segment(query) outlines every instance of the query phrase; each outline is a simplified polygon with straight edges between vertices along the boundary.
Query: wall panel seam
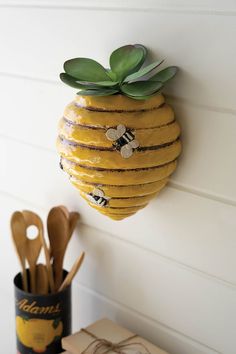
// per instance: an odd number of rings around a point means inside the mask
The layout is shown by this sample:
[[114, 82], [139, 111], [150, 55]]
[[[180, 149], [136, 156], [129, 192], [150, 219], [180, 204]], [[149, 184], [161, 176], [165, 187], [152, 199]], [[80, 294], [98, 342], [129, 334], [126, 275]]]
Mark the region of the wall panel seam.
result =
[[[176, 96], [167, 94], [165, 94], [166, 97], [175, 102], [184, 104], [190, 107], [192, 107], [208, 111], [227, 114], [234, 115], [236, 116], [236, 109], [224, 107], [217, 106], [213, 106], [201, 104], [185, 98], [183, 97]], [[58, 77], [58, 81], [56, 80], [45, 79], [43, 78], [25, 75], [14, 73], [0, 72], [0, 76], [13, 78], [16, 79], [23, 80], [27, 80], [35, 82], [41, 82], [41, 83], [57, 85], [57, 86], [62, 85], [62, 84], [59, 79], [59, 74]]]
[[204, 349], [207, 349], [212, 351], [216, 353], [217, 354], [223, 354], [216, 350], [216, 349], [209, 346], [183, 333], [157, 320], [150, 317], [145, 314], [140, 312], [136, 309], [132, 308], [129, 306], [125, 304], [113, 299], [106, 295], [98, 291], [87, 286], [79, 281], [74, 281], [74, 285], [79, 289], [81, 289], [86, 292], [106, 302], [107, 302], [116, 307], [118, 307], [130, 312], [134, 313], [136, 317], [139, 317], [152, 324], [152, 325], [161, 327], [166, 330], [172, 333], [181, 337], [186, 341], [187, 340], [190, 344], [194, 343], [201, 346], [203, 350]]
[[[106, 237], [112, 237], [119, 242], [140, 249], [145, 252], [149, 253], [159, 258], [163, 261], [167, 263], [178, 267], [194, 274], [196, 274], [202, 278], [215, 282], [234, 291], [236, 290], [236, 284], [217, 276], [206, 272], [194, 267], [168, 256], [162, 254], [152, 249], [134, 242], [122, 239], [122, 238], [112, 233], [109, 233], [101, 229], [95, 227], [91, 225], [83, 223], [80, 223], [81, 227], [90, 228], [100, 233], [102, 232]], [[4, 197], [25, 203], [27, 205], [31, 206], [36, 209], [42, 210], [44, 212], [49, 212], [46, 208], [31, 201], [22, 198], [16, 195], [14, 195], [9, 192], [0, 189], [0, 194]]]
[[4, 72], [0, 72], [0, 76], [12, 78], [14, 79], [25, 80], [36, 82], [39, 82], [47, 84], [60, 85], [61, 83], [59, 79], [59, 73], [58, 76], [58, 82], [57, 80], [43, 79], [45, 78], [36, 77], [28, 75], [24, 75], [15, 73]]
[[204, 8], [178, 7], [170, 7], [154, 6], [152, 5], [148, 7], [146, 6], [131, 6], [117, 5], [117, 3], [114, 5], [101, 4], [93, 3], [90, 5], [86, 3], [78, 4], [65, 2], [53, 4], [49, 2], [44, 2], [43, 5], [40, 1], [38, 2], [26, 2], [22, 1], [21, 3], [17, 2], [4, 2], [0, 3], [0, 7], [5, 8], [22, 8], [20, 9], [29, 8], [47, 9], [64, 10], [75, 9], [89, 11], [124, 11], [149, 12], [168, 13], [180, 15], [190, 15], [188, 14], [197, 15], [220, 16], [236, 16], [236, 9], [224, 9]]
[[[228, 288], [229, 288], [234, 291], [236, 290], [236, 284], [232, 282], [226, 280], [222, 278], [201, 270], [197, 268], [191, 266], [178, 260], [173, 258], [166, 255], [164, 255], [156, 251], [151, 248], [146, 247], [148, 246], [141, 245], [131, 241], [123, 239], [119, 236], [116, 235], [112, 233], [106, 233], [107, 237], [108, 235], [114, 238], [120, 242], [130, 246], [138, 248], [145, 252], [151, 254], [160, 258], [165, 262], [169, 264], [177, 266], [177, 267], [189, 272], [196, 274], [203, 278], [217, 283]], [[100, 229], [90, 225], [84, 224], [86, 228], [86, 226], [91, 227], [95, 230], [101, 231]]]
[[213, 106], [204, 104], [197, 103], [191, 100], [184, 97], [176, 96], [168, 94], [165, 94], [166, 98], [173, 102], [174, 103], [184, 105], [202, 110], [218, 113], [236, 116], [236, 109], [224, 107], [217, 106]]
[[188, 193], [211, 200], [230, 206], [236, 207], [236, 201], [225, 197], [209, 193], [205, 191], [201, 191], [201, 190], [189, 187], [186, 187], [185, 185], [178, 182], [176, 182], [173, 180], [171, 178], [168, 184], [169, 187], [174, 189], [180, 191]]
[[56, 152], [55, 150], [45, 147], [41, 145], [39, 145], [29, 142], [25, 140], [22, 140], [13, 136], [5, 135], [7, 134], [1, 134], [0, 132], [0, 140], [7, 140], [20, 144], [25, 145], [31, 148], [46, 152], [51, 154], [55, 154]]

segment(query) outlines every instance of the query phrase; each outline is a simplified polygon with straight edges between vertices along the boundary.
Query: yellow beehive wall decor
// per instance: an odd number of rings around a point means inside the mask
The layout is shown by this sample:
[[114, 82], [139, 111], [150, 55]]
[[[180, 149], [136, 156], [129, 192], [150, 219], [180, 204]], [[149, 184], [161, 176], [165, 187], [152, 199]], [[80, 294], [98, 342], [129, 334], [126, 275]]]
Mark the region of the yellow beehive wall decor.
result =
[[75, 58], [67, 60], [64, 64], [64, 72], [60, 74], [60, 78], [65, 84], [80, 90], [72, 103], [67, 106], [60, 124], [60, 128], [58, 140], [58, 150], [61, 156], [61, 168], [69, 174], [72, 182], [80, 191], [81, 196], [95, 209], [114, 220], [121, 220], [134, 214], [148, 204], [166, 184], [171, 173], [175, 170], [177, 158], [181, 152], [180, 135], [180, 129], [175, 119], [173, 110], [167, 105], [161, 92], [166, 82], [173, 78], [179, 69], [175, 66], [169, 66], [157, 72], [163, 61], [159, 59], [146, 66], [148, 51], [146, 47], [140, 44], [128, 44], [114, 50], [111, 54], [109, 60], [110, 68], [106, 69], [98, 62], [89, 58]]
[[72, 183], [79, 189], [81, 195], [93, 208], [115, 220], [120, 220], [132, 215], [147, 205], [151, 199], [155, 197], [166, 184], [170, 176], [176, 168], [177, 160], [181, 150], [180, 135], [180, 127], [176, 121], [172, 108], [166, 103], [163, 95], [158, 94], [147, 100], [134, 100], [122, 95], [117, 95], [100, 97], [94, 96], [76, 96], [75, 100], [67, 106], [59, 125], [58, 150], [61, 156], [61, 168], [69, 174]]

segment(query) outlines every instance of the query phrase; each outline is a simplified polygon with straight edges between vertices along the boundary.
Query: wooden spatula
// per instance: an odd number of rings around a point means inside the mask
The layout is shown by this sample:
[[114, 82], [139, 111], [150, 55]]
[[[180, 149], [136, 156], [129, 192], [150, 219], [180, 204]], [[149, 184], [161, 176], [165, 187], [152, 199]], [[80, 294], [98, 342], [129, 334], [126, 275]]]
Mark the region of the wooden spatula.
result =
[[60, 291], [64, 290], [66, 287], [70, 285], [73, 279], [79, 270], [83, 262], [85, 254], [83, 251], [82, 253], [79, 257], [75, 262], [72, 267], [70, 271], [67, 275], [60, 287], [59, 290]]
[[55, 286], [54, 282], [52, 266], [50, 260], [50, 256], [46, 241], [44, 235], [43, 223], [41, 218], [35, 213], [31, 211], [26, 210], [22, 212], [24, 216], [28, 221], [30, 221], [32, 225], [36, 226], [38, 229], [38, 233], [44, 252], [46, 264], [47, 274], [48, 272], [48, 278], [50, 289], [52, 293], [55, 291]]
[[49, 286], [49, 282], [47, 269], [45, 265], [43, 264], [37, 264], [36, 269], [36, 294], [40, 294], [43, 295], [48, 294]]
[[26, 269], [26, 263], [25, 252], [27, 239], [26, 236], [26, 224], [23, 216], [21, 212], [17, 211], [15, 212], [14, 212], [11, 218], [11, 224], [12, 238], [15, 246], [16, 252], [18, 256], [22, 271], [22, 287], [24, 291], [28, 291], [28, 285]]
[[[36, 266], [37, 262], [42, 246], [40, 235], [39, 233], [39, 229], [38, 228], [38, 233], [36, 237], [33, 239], [29, 239], [26, 232], [26, 239], [25, 256], [27, 260], [29, 265], [30, 275], [30, 289], [32, 293], [36, 293]], [[34, 217], [30, 211], [23, 211], [22, 213], [27, 227], [34, 225], [36, 228]]]
[[47, 221], [48, 235], [50, 242], [50, 248], [51, 256], [53, 259], [53, 267], [55, 283], [55, 290], [58, 290], [62, 282], [63, 278], [63, 264], [65, 252], [70, 238], [69, 235], [69, 223], [65, 214], [63, 210], [59, 207], [54, 207], [49, 212]]

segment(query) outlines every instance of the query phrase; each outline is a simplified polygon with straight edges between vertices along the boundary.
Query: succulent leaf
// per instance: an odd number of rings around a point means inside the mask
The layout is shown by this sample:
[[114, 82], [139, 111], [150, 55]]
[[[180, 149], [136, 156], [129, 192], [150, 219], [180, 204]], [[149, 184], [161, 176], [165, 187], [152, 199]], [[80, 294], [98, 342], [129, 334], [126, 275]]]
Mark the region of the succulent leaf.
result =
[[61, 73], [60, 76], [61, 81], [70, 86], [74, 88], [79, 88], [77, 89], [84, 88], [84, 86], [78, 83], [77, 83], [75, 78], [65, 73]]
[[137, 100], [146, 100], [150, 98], [156, 94], [155, 92], [155, 94], [146, 96], [131, 96], [126, 94], [127, 97]]
[[[79, 80], [65, 73], [61, 73], [60, 75], [60, 79], [65, 83], [70, 86], [74, 88], [81, 89], [96, 89], [103, 86], [106, 86], [105, 82], [100, 82], [96, 83], [83, 81], [77, 81]], [[110, 81], [109, 81], [107, 85], [108, 87], [111, 82], [112, 86], [116, 84]]]
[[106, 71], [108, 75], [112, 81], [116, 81], [116, 74], [111, 71], [113, 70], [109, 69], [106, 69]]
[[143, 50], [144, 54], [144, 59], [145, 61], [148, 52], [147, 49], [144, 45], [140, 44], [135, 44], [134, 46], [137, 48], [141, 48]]
[[178, 70], [179, 69], [175, 66], [170, 66], [172, 67], [168, 67], [160, 71], [152, 77], [151, 76], [150, 81], [159, 81], [163, 83], [164, 83], [173, 78], [176, 74]]
[[140, 46], [135, 47], [134, 45], [127, 45], [117, 49], [111, 54], [110, 59], [110, 65], [112, 72], [116, 74], [117, 80], [121, 81], [128, 75], [136, 71], [137, 66], [141, 63], [142, 66], [143, 62], [143, 59], [145, 59], [145, 53], [143, 47], [138, 47]]
[[147, 96], [148, 96], [160, 90], [163, 86], [164, 85], [160, 82], [154, 81], [137, 81], [139, 82], [129, 83], [123, 84], [121, 87], [122, 92], [130, 96], [140, 97]]
[[66, 73], [75, 78], [81, 81], [95, 82], [100, 81], [109, 81], [110, 79], [104, 67], [93, 59], [85, 58], [75, 58], [69, 60], [64, 63], [64, 69]]
[[110, 64], [111, 68], [106, 69], [96, 61], [88, 58], [76, 58], [69, 60], [64, 63], [65, 72], [60, 74], [60, 79], [69, 86], [82, 90], [77, 94], [89, 96], [106, 96], [119, 93], [131, 98], [139, 100], [144, 100], [149, 98], [159, 92], [166, 82], [174, 77], [178, 69], [177, 67], [171, 66], [157, 72], [156, 68], [162, 64], [163, 60], [159, 60], [144, 67], [143, 67], [147, 54], [147, 48], [140, 44], [126, 45], [115, 50], [110, 57]]
[[95, 82], [81, 81], [77, 81], [80, 85], [85, 86], [96, 87], [94, 88], [101, 87], [112, 87], [117, 85], [118, 83], [119, 82], [111, 81], [101, 81]]
[[133, 81], [141, 78], [148, 74], [155, 69], [160, 65], [162, 64], [164, 60], [159, 60], [155, 62], [134, 73], [126, 77], [124, 81], [125, 82]]
[[86, 96], [105, 96], [112, 95], [119, 92], [118, 90], [112, 89], [90, 89], [86, 90], [83, 90], [78, 92], [79, 95]]
[[138, 64], [133, 72], [137, 72], [142, 66], [144, 63], [146, 59], [147, 55], [148, 52], [146, 47], [140, 44], [135, 44], [134, 46], [143, 50], [143, 54], [144, 53], [142, 61], [141, 60], [139, 64]]

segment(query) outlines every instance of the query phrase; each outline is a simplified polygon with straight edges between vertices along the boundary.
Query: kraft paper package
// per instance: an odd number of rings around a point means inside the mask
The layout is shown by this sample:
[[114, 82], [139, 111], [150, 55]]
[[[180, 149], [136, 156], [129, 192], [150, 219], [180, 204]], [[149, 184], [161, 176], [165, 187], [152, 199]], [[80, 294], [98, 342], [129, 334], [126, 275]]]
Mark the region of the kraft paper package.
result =
[[123, 354], [168, 354], [168, 353], [139, 336], [120, 326], [108, 319], [102, 319], [74, 334], [66, 337], [62, 339], [62, 348], [72, 354], [104, 354], [109, 352], [109, 354], [116, 354], [114, 353]]

